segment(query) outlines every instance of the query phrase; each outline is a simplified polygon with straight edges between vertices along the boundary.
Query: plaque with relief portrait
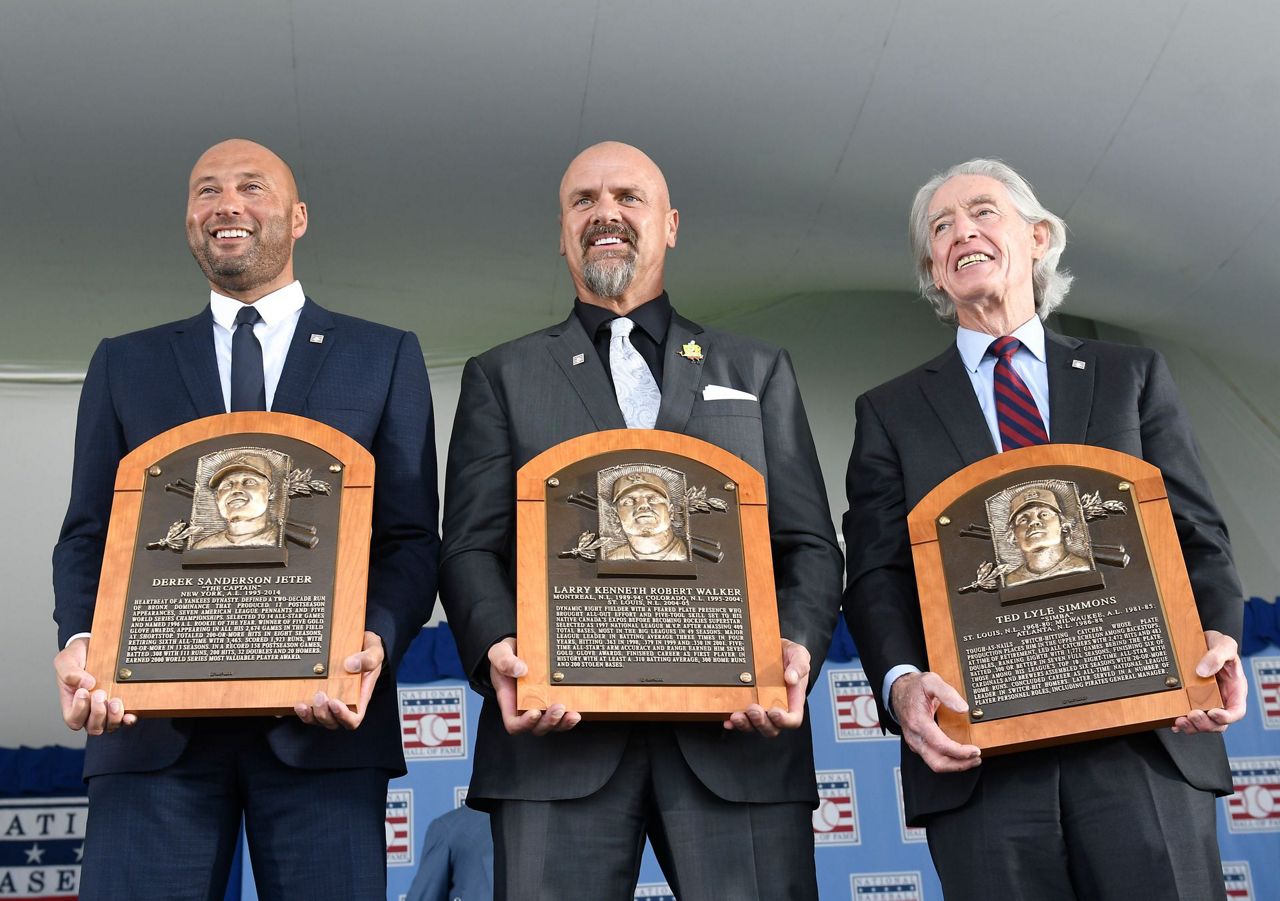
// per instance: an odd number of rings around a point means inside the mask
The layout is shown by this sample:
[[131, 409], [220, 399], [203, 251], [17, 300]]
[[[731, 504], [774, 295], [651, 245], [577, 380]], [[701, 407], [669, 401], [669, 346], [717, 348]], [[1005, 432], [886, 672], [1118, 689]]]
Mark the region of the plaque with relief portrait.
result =
[[141, 715], [277, 714], [290, 712], [295, 702], [320, 690], [355, 705], [359, 679], [342, 671], [341, 660], [361, 648], [373, 480], [373, 457], [350, 438], [325, 425], [288, 414], [253, 412], [210, 417], [182, 425], [141, 445], [120, 462], [89, 652], [89, 669], [126, 708]]
[[717, 719], [753, 703], [786, 707], [763, 477], [738, 457], [696, 438], [655, 430], [617, 430], [591, 434], [557, 445], [527, 463], [518, 474], [518, 649], [530, 672], [518, 682], [517, 706], [527, 710], [562, 703], [588, 718]]
[[1008, 452], [975, 463], [939, 485], [910, 513], [909, 523], [930, 667], [959, 690], [971, 706], [967, 716], [939, 710], [939, 725], [956, 740], [996, 753], [1166, 726], [1192, 709], [1217, 706], [1215, 680], [1198, 677], [1193, 669], [1206, 647], [1159, 470], [1137, 458], [1101, 448], [1052, 444]]

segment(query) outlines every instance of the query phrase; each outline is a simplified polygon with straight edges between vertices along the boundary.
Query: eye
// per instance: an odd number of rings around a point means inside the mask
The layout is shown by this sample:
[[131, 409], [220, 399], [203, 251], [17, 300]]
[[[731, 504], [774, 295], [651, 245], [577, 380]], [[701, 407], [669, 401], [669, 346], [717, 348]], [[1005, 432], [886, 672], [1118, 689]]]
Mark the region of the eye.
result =
[[933, 230], [933, 234], [936, 236], [942, 233], [945, 229], [949, 227], [950, 222], [941, 221], [936, 223]]
[[974, 215], [979, 218], [992, 216], [996, 214], [996, 210], [989, 207], [984, 207], [975, 211]]
[[573, 202], [572, 206], [575, 208], [584, 208], [590, 205], [591, 199], [587, 197], [579, 197]]
[[202, 196], [212, 194], [217, 192], [213, 187], [209, 185], [205, 185], [197, 189], [197, 195]]
[[625, 194], [620, 198], [622, 202], [630, 203], [640, 203], [641, 199], [633, 194]]
[[245, 192], [246, 191], [260, 192], [264, 190], [264, 186], [258, 183], [248, 183], [244, 188]]

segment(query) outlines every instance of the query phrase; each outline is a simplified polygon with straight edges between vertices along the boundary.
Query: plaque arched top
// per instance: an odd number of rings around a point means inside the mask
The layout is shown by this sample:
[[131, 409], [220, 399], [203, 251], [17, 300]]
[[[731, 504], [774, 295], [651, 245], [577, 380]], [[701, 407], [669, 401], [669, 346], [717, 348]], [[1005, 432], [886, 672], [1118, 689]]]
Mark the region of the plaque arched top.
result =
[[1045, 466], [1067, 466], [1093, 469], [1112, 474], [1131, 485], [1132, 496], [1136, 503], [1162, 499], [1167, 496], [1160, 470], [1155, 466], [1137, 457], [1110, 449], [1084, 445], [1051, 443], [1012, 450], [985, 458], [962, 469], [935, 487], [909, 512], [908, 519], [911, 542], [916, 544], [937, 539], [937, 519], [955, 500], [980, 485], [1003, 476], [1026, 469]]
[[666, 452], [696, 460], [717, 470], [735, 483], [739, 504], [766, 505], [767, 499], [764, 478], [759, 472], [739, 457], [711, 443], [682, 434], [662, 430], [616, 429], [591, 433], [561, 442], [528, 461], [517, 473], [517, 499], [524, 501], [543, 501], [546, 495], [546, 479], [570, 465], [586, 458], [610, 452], [636, 449]]
[[375, 467], [372, 454], [356, 441], [338, 430], [320, 422], [292, 414], [260, 411], [249, 411], [214, 415], [185, 423], [156, 436], [133, 450], [120, 461], [115, 484], [115, 491], [141, 491], [149, 467], [178, 450], [207, 439], [244, 434], [280, 435], [310, 444], [344, 462], [343, 488], [372, 487]]

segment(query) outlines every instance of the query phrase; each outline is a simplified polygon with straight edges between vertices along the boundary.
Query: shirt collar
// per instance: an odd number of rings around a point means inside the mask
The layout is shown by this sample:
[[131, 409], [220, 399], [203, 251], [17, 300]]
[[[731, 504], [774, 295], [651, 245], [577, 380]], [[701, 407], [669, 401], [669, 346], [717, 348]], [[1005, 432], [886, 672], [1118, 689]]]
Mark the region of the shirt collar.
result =
[[[970, 372], [976, 373], [982, 360], [988, 349], [995, 339], [991, 335], [962, 327], [957, 327], [956, 344], [965, 366]], [[1038, 315], [1033, 315], [1029, 320], [1013, 331], [1012, 335], [1041, 362], [1045, 362], [1045, 336], [1043, 324]]]
[[[295, 280], [288, 285], [258, 299], [253, 305], [268, 327], [274, 326], [299, 310], [305, 304], [305, 295], [299, 281]], [[215, 322], [230, 332], [234, 328], [236, 316], [244, 304], [240, 301], [225, 296], [211, 290], [210, 295], [210, 305]]]
[[[668, 296], [665, 291], [655, 298], [632, 310], [627, 316], [660, 347], [665, 341], [671, 317], [671, 307]], [[575, 299], [574, 311], [587, 334], [594, 340], [600, 329], [618, 317], [607, 309]]]

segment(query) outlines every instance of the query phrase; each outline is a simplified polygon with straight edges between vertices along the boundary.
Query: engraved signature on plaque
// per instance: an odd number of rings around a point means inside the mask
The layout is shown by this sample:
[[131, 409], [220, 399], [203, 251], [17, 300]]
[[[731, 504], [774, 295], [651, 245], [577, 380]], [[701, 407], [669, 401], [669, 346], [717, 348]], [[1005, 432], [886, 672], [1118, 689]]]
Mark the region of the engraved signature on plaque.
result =
[[[956, 591], [1000, 591], [1005, 602], [1029, 600], [1069, 591], [1105, 586], [1105, 579], [1096, 566], [1100, 563], [1124, 568], [1130, 559], [1122, 545], [1094, 545], [1087, 522], [1128, 512], [1122, 500], [1101, 500], [1101, 493], [1081, 494], [1075, 482], [1059, 479], [1038, 479], [1009, 486], [986, 499], [987, 525], [971, 524], [961, 532], [962, 537], [990, 540], [996, 559], [979, 564], [974, 582], [958, 587]], [[1076, 579], [1062, 579], [1075, 573]]]
[[319, 543], [315, 526], [289, 518], [290, 498], [330, 494], [330, 483], [312, 477], [311, 469], [293, 469], [289, 454], [265, 447], [241, 447], [223, 448], [199, 457], [193, 481], [181, 479], [165, 484], [165, 490], [193, 499], [189, 519], [173, 522], [163, 538], [147, 543], [147, 550], [167, 550], [183, 553], [183, 565], [238, 564], [283, 564], [287, 562], [286, 540], [311, 550]]

